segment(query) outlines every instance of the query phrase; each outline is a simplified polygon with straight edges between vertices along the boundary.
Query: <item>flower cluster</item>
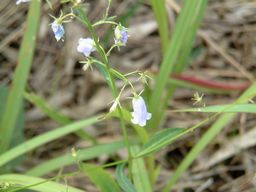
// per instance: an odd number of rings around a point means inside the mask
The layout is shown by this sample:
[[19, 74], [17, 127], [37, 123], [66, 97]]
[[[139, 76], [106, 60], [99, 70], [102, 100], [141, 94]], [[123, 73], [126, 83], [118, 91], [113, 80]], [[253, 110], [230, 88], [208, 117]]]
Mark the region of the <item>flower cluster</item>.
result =
[[[92, 70], [92, 64], [95, 63], [100, 64], [102, 68], [102, 66], [106, 67], [106, 62], [105, 64], [91, 57], [91, 53], [97, 51], [101, 51], [106, 57], [110, 54], [111, 50], [116, 47], [119, 49], [120, 46], [124, 46], [127, 44], [129, 36], [128, 33], [128, 29], [120, 24], [118, 24], [112, 21], [107, 21], [108, 10], [104, 19], [95, 24], [99, 25], [100, 24], [110, 23], [114, 25], [114, 32], [113, 30], [114, 38], [113, 37], [114, 43], [108, 51], [107, 53], [99, 43], [99, 40], [96, 42], [95, 35], [93, 39], [89, 37], [83, 38], [79, 38], [77, 47], [77, 51], [82, 54], [86, 57], [86, 61], [80, 63], [84, 63], [83, 70], [87, 70], [90, 67]], [[120, 99], [121, 94], [126, 85], [130, 85], [133, 91], [134, 96], [132, 100], [133, 112], [131, 113], [132, 117], [131, 122], [138, 125], [142, 126], [146, 125], [147, 121], [151, 119], [151, 114], [147, 110], [146, 104], [144, 100], [141, 96], [136, 94], [131, 82], [125, 76], [118, 72], [119, 75], [121, 75], [123, 80], [124, 80], [125, 84], [119, 94], [115, 99], [111, 107], [110, 108], [110, 112], [115, 111], [117, 107], [121, 108]], [[60, 16], [56, 19], [53, 15], [54, 21], [50, 25], [53, 33], [57, 42], [64, 38], [65, 31], [64, 28], [63, 23], [71, 22], [71, 21], [75, 16], [71, 10], [71, 13], [65, 15], [61, 12]], [[147, 77], [144, 73], [138, 72], [141, 80], [142, 78], [143, 83], [147, 84]], [[23, 2], [28, 2], [31, 0], [17, 0], [15, 4], [25, 3]], [[111, 67], [108, 64], [107, 70], [110, 70]], [[136, 73], [129, 73], [134, 75]], [[96, 25], [92, 25], [92, 27], [96, 26]]]

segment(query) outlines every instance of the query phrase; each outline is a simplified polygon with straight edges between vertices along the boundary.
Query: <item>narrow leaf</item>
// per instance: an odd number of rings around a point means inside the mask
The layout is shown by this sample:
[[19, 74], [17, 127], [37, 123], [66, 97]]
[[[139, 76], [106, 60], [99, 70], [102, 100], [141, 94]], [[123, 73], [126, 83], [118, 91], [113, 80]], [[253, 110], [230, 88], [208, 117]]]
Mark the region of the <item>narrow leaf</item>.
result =
[[27, 152], [32, 150], [48, 142], [52, 141], [68, 134], [74, 132], [99, 121], [99, 116], [97, 116], [88, 119], [73, 123], [48, 132], [31, 139], [9, 150], [0, 156], [0, 167], [2, 166], [11, 160], [12, 160]]
[[216, 112], [227, 113], [256, 113], [256, 104], [230, 104], [226, 105], [218, 105], [205, 107], [197, 108], [193, 108], [185, 109], [173, 110], [176, 112], [195, 112], [212, 113]]
[[0, 135], [3, 135], [0, 138], [0, 154], [7, 150], [11, 143], [12, 138], [17, 120], [18, 115], [21, 108], [23, 98], [23, 94], [26, 84], [30, 70], [33, 58], [35, 48], [37, 31], [38, 30], [41, 8], [41, 1], [36, 0], [31, 2], [29, 9], [27, 27], [24, 37], [21, 44], [21, 48], [19, 54], [18, 64], [15, 70], [14, 76], [10, 91], [8, 95], [8, 99], [6, 105], [5, 111], [2, 119], [0, 123]]
[[126, 192], [136, 192], [136, 190], [134, 186], [127, 176], [125, 174], [125, 169], [124, 171], [126, 163], [122, 163], [124, 164], [119, 164], [117, 167], [116, 171], [116, 175], [117, 181], [120, 187]]
[[103, 192], [119, 192], [120, 190], [120, 189], [116, 182], [113, 178], [111, 174], [106, 171], [102, 168], [92, 164], [83, 164], [82, 167], [82, 169], [84, 172], [97, 187]]
[[[102, 144], [96, 146], [90, 147], [89, 147], [85, 149], [77, 150], [77, 160], [82, 161], [84, 161], [98, 157], [103, 154], [110, 154], [116, 152], [116, 151], [125, 147], [125, 145], [124, 141], [115, 141], [117, 142]], [[36, 176], [41, 176], [46, 174], [57, 169], [76, 163], [76, 161], [73, 156], [69, 153], [64, 155], [63, 155], [54, 159], [50, 160], [35, 167], [29, 170], [26, 174]]]
[[[132, 176], [134, 183], [135, 186], [137, 191], [140, 192], [150, 192], [152, 191], [151, 186], [149, 179], [149, 176], [146, 168], [144, 162], [143, 158], [137, 158], [132, 161]], [[139, 147], [137, 146], [133, 146], [131, 149], [133, 154], [135, 154], [139, 152]]]
[[179, 135], [186, 129], [180, 128], [169, 128], [158, 132], [150, 138], [148, 142], [144, 145], [142, 149], [135, 157], [136, 158], [144, 156], [148, 154], [159, 150], [173, 142], [175, 140], [179, 138]]
[[10, 186], [17, 186], [13, 189], [12, 187], [12, 190], [8, 190], [8, 192], [19, 191], [22, 189], [30, 189], [41, 192], [58, 192], [62, 191], [75, 192], [84, 192], [84, 191], [65, 185], [60, 184], [52, 181], [39, 178], [35, 177], [28, 176], [16, 174], [7, 174], [5, 175], [0, 175], [0, 181], [2, 182], [6, 182], [10, 184]]

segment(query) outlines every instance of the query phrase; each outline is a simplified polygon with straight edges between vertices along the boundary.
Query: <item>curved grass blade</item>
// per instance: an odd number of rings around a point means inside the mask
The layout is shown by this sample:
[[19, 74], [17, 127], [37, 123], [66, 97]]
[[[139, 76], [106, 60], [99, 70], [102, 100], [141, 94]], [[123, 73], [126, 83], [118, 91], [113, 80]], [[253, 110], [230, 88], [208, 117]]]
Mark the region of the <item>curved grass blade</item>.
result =
[[116, 178], [119, 185], [125, 192], [136, 192], [136, 190], [134, 186], [127, 176], [125, 174], [125, 170], [124, 170], [126, 163], [122, 163], [117, 166], [116, 173]]
[[116, 152], [116, 151], [125, 147], [125, 145], [124, 141], [117, 141], [117, 142], [102, 144], [84, 149], [78, 150], [76, 159], [75, 160], [71, 153], [63, 155], [54, 159], [50, 160], [35, 167], [29, 170], [26, 174], [36, 176], [41, 176], [60, 168], [68, 165], [75, 164], [76, 160], [83, 161], [95, 158], [103, 154], [110, 154]]
[[2, 182], [6, 182], [10, 184], [10, 186], [17, 186], [13, 189], [8, 190], [8, 192], [20, 191], [22, 189], [30, 189], [41, 192], [58, 192], [62, 191], [77, 192], [83, 192], [82, 190], [78, 189], [68, 186], [64, 185], [48, 180], [47, 180], [40, 178], [22, 175], [16, 174], [8, 174], [4, 175], [0, 175], [0, 181]]
[[93, 164], [83, 164], [81, 167], [83, 171], [90, 179], [100, 190], [102, 192], [119, 192], [121, 191], [115, 180], [113, 178], [111, 174], [104, 170], [104, 169]]
[[14, 78], [9, 92], [4, 114], [2, 119], [0, 123], [0, 154], [7, 150], [10, 145], [15, 126], [17, 119], [21, 106], [23, 97], [23, 93], [25, 88], [32, 62], [36, 43], [36, 36], [37, 32], [40, 22], [39, 23], [40, 15], [41, 11], [40, 10], [41, 1], [35, 0], [30, 3], [28, 16], [27, 29], [21, 44], [19, 55], [17, 68], [15, 70]]
[[148, 142], [146, 143], [138, 154], [136, 154], [134, 158], [142, 157], [149, 154], [159, 150], [173, 142], [174, 140], [178, 139], [182, 132], [183, 132], [187, 129], [179, 128], [167, 128], [169, 129], [165, 129], [158, 132], [150, 138]]
[[73, 123], [48, 132], [31, 139], [21, 144], [20, 145], [9, 150], [0, 156], [0, 167], [19, 156], [40, 146], [46, 143], [54, 140], [73, 132], [95, 123], [99, 121], [99, 116], [97, 116], [88, 119]]

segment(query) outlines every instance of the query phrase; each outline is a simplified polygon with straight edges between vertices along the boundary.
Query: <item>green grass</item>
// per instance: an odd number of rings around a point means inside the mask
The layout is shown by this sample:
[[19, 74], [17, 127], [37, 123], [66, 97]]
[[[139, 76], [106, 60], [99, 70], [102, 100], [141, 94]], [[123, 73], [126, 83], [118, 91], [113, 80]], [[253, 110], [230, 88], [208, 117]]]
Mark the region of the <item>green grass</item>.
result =
[[84, 190], [77, 189], [70, 186], [65, 185], [54, 182], [53, 181], [40, 178], [22, 175], [16, 174], [8, 174], [4, 175], [0, 175], [0, 180], [1, 182], [5, 182], [9, 184], [11, 189], [6, 189], [6, 191], [11, 192], [17, 191], [21, 191], [23, 189], [29, 189], [41, 192], [58, 192], [62, 191], [77, 192], [84, 192]]
[[[256, 95], [256, 83], [247, 89], [235, 102], [227, 105], [219, 105], [196, 108], [167, 111], [166, 108], [177, 87], [182, 87], [199, 90], [205, 92], [222, 94], [231, 91], [222, 89], [213, 88], [179, 79], [170, 75], [174, 73], [181, 74], [188, 65], [197, 31], [203, 18], [207, 6], [208, 0], [191, 0], [183, 1], [183, 6], [171, 35], [168, 26], [168, 18], [164, 0], [151, 0], [152, 6], [158, 26], [159, 34], [163, 53], [163, 57], [159, 73], [154, 76], [155, 82], [154, 87], [145, 87], [145, 89], [152, 89], [144, 93], [149, 101], [149, 110], [152, 114], [152, 118], [146, 128], [131, 124], [131, 113], [124, 106], [104, 116], [99, 115], [75, 122], [47, 104], [45, 100], [36, 94], [25, 92], [26, 85], [32, 62], [36, 43], [36, 37], [40, 16], [40, 1], [33, 0], [30, 4], [26, 31], [20, 49], [18, 63], [6, 103], [1, 111], [0, 134], [5, 136], [0, 138], [0, 168], [24, 154], [41, 147], [45, 144], [71, 133], [75, 133], [83, 139], [91, 141], [91, 146], [83, 149], [76, 149], [76, 157], [69, 152], [35, 166], [22, 175], [16, 174], [0, 175], [0, 181], [11, 183], [11, 191], [17, 191], [23, 189], [32, 189], [38, 191], [65, 191], [78, 192], [82, 190], [53, 182], [78, 173], [63, 174], [62, 170], [66, 166], [77, 164], [79, 173], [83, 172], [100, 191], [106, 192], [113, 191], [140, 192], [150, 192], [155, 190], [155, 183], [161, 169], [155, 165], [156, 159], [156, 153], [179, 139], [204, 125], [214, 122], [185, 157], [168, 181], [167, 185], [163, 188], [163, 192], [169, 192], [193, 162], [207, 146], [235, 117], [237, 113], [255, 113], [256, 105], [246, 103]], [[30, 139], [17, 146], [10, 148], [22, 103], [23, 97], [40, 109], [50, 118], [61, 125], [60, 127]], [[100, 44], [102, 40], [98, 40], [97, 31], [91, 24], [82, 6], [76, 5], [72, 8], [79, 21], [85, 24], [95, 42], [97, 53], [101, 60], [97, 64], [97, 69], [101, 72], [113, 93], [115, 99], [118, 95], [120, 90], [116, 86], [116, 78], [127, 83], [126, 77], [112, 67], [104, 47]], [[120, 129], [123, 133], [124, 139], [103, 144], [98, 144], [97, 138], [91, 137], [86, 131], [80, 131], [84, 128], [103, 120], [107, 120], [118, 117], [121, 122]], [[170, 128], [160, 129], [164, 118], [171, 112], [215, 113], [199, 123], [189, 128]], [[114, 161], [107, 165], [116, 165], [116, 179], [104, 168], [108, 167], [84, 162], [99, 157], [103, 154], [111, 155], [126, 147], [128, 154], [128, 159], [120, 160], [113, 156]], [[126, 23], [141, 5], [143, 1], [137, 0], [120, 21]], [[38, 177], [59, 170], [59, 176], [47, 180]], [[135, 128], [131, 132], [130, 127]]]
[[[182, 9], [179, 16], [169, 45], [165, 55], [161, 64], [160, 71], [156, 78], [156, 83], [153, 91], [151, 96], [149, 108], [152, 114], [152, 118], [149, 123], [148, 127], [155, 129], [158, 128], [164, 115], [163, 110], [166, 106], [169, 99], [173, 94], [176, 88], [173, 86], [169, 88], [169, 92], [167, 95], [163, 95], [168, 82], [170, 74], [174, 72], [178, 69], [183, 69], [184, 62], [186, 61], [189, 56], [191, 49], [193, 41], [194, 41], [196, 32], [200, 24], [207, 5], [207, 0], [191, 0], [189, 1], [185, 1]], [[185, 58], [183, 63], [179, 63], [180, 55]]]
[[165, 0], [151, 0], [151, 4], [154, 12], [155, 13], [155, 17], [158, 25], [158, 29], [160, 37], [162, 49], [163, 55], [166, 53], [168, 47], [169, 37], [168, 19], [167, 12], [165, 6]]
[[83, 128], [92, 124], [99, 122], [99, 116], [95, 116], [97, 117], [91, 117], [91, 118], [76, 122], [56, 129], [40, 135], [33, 138], [7, 151], [1, 155], [0, 156], [0, 167], [23, 154], [24, 154], [46, 143], [54, 140]]
[[[163, 191], [164, 192], [169, 192], [173, 186], [192, 163], [198, 156], [202, 150], [206, 148], [208, 144], [212, 141], [221, 130], [225, 127], [235, 118], [237, 113], [228, 113], [226, 114], [222, 114], [216, 121], [208, 130], [197, 143], [186, 156], [185, 158], [180, 164], [173, 175], [171, 176], [167, 185]], [[236, 102], [239, 103], [245, 103], [247, 102], [251, 99], [256, 96], [256, 83], [255, 83], [243, 93]]]
[[37, 32], [40, 22], [39, 23], [40, 18], [41, 8], [41, 1], [35, 0], [31, 2], [28, 15], [27, 26], [24, 37], [22, 41], [20, 50], [19, 54], [18, 63], [17, 67], [16, 67], [13, 79], [8, 96], [7, 102], [4, 113], [2, 119], [0, 123], [0, 135], [4, 135], [4, 137], [0, 137], [0, 154], [7, 150], [11, 144], [13, 132], [14, 132], [19, 112], [20, 112], [23, 98], [23, 95], [26, 85], [32, 62], [36, 44], [36, 40]]

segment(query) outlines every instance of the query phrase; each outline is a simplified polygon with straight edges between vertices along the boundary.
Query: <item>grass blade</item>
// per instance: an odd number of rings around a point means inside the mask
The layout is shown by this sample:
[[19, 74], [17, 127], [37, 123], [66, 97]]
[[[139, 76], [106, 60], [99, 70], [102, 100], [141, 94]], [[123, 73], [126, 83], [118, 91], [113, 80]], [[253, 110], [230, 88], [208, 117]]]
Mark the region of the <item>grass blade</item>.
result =
[[179, 128], [167, 128], [169, 129], [165, 129], [158, 132], [150, 138], [148, 142], [144, 145], [142, 149], [139, 153], [135, 155], [135, 158], [142, 157], [146, 155], [154, 152], [159, 150], [165, 146], [168, 145], [178, 138], [176, 137], [180, 135], [181, 135], [182, 131], [183, 133], [185, 129]]
[[82, 167], [82, 169], [84, 172], [97, 187], [103, 192], [117, 192], [121, 191], [115, 180], [113, 179], [111, 174], [104, 170], [104, 169], [93, 164], [83, 164]]
[[[190, 45], [190, 41], [193, 42], [195, 37], [196, 32], [202, 19], [203, 14], [202, 14], [205, 10], [207, 4], [207, 0], [191, 0], [184, 2], [184, 6], [178, 18], [172, 38], [160, 68], [160, 71], [157, 77], [154, 91], [151, 97], [150, 102], [149, 110], [152, 114], [152, 118], [149, 123], [148, 127], [154, 128], [158, 127], [163, 115], [162, 109], [167, 103], [167, 101], [170, 96], [174, 92], [175, 88], [172, 88], [169, 94], [165, 97], [164, 102], [159, 102], [163, 96], [165, 88], [168, 82], [170, 73], [174, 72], [177, 67], [179, 55], [183, 52], [189, 53], [191, 48], [188, 44]], [[188, 39], [186, 38], [188, 30], [192, 35]], [[184, 42], [185, 39], [188, 42]]]
[[165, 6], [165, 0], [151, 0], [152, 7], [155, 14], [156, 20], [158, 24], [158, 28], [160, 36], [162, 48], [163, 53], [166, 53], [167, 47], [168, 49], [169, 36], [168, 21], [167, 12]]
[[[32, 103], [39, 108], [49, 117], [57, 122], [62, 125], [66, 125], [73, 122], [69, 117], [62, 114], [47, 104], [44, 99], [37, 95], [33, 93], [28, 93], [26, 92], [25, 91], [24, 96], [28, 101]], [[86, 140], [88, 140], [87, 139], [92, 141], [92, 143], [97, 144], [97, 142], [95, 138], [83, 130], [79, 130], [74, 133], [83, 139]]]
[[[136, 190], [138, 191], [136, 192], [151, 192], [152, 190], [151, 185], [149, 180], [149, 176], [146, 168], [144, 162], [143, 158], [137, 158], [132, 161], [132, 176]], [[132, 149], [132, 153], [135, 154], [139, 152], [139, 148], [138, 146], [134, 146], [130, 149]]]
[[126, 163], [123, 163], [118, 165], [116, 171], [116, 175], [117, 181], [119, 185], [123, 190], [123, 191], [128, 192], [136, 192], [136, 190], [134, 186], [127, 176], [125, 174], [125, 170], [124, 170]]
[[57, 183], [52, 181], [39, 178], [35, 177], [28, 176], [16, 174], [8, 174], [4, 175], [0, 175], [0, 181], [2, 182], [6, 182], [10, 184], [10, 186], [15, 185], [20, 186], [18, 187], [14, 187], [17, 189], [9, 190], [8, 191], [8, 192], [19, 191], [22, 189], [31, 189], [36, 191], [45, 192], [58, 192], [62, 191], [77, 192], [82, 192], [84, 191], [75, 188]]
[[99, 116], [97, 116], [88, 119], [73, 123], [66, 126], [61, 127], [57, 129], [43, 134], [29, 140], [21, 144], [20, 145], [9, 150], [0, 156], [0, 167], [19, 156], [44, 144], [66, 135], [73, 132], [95, 123], [99, 121]]
[[171, 110], [171, 112], [194, 112], [213, 113], [217, 112], [228, 113], [256, 113], [256, 104], [229, 104], [227, 105], [218, 105], [205, 107], [193, 108], [185, 109]]
[[[233, 120], [236, 115], [235, 113], [230, 113], [228, 114], [224, 114], [220, 116], [217, 120], [208, 130], [192, 149], [187, 155], [176, 170], [174, 174], [175, 175], [172, 175], [167, 185], [164, 189], [163, 192], [167, 192], [171, 191], [171, 188], [188, 168], [192, 163], [198, 156], [203, 149], [212, 141], [215, 137], [227, 124]], [[237, 101], [239, 103], [245, 103], [256, 95], [256, 83], [255, 83], [250, 87], [241, 95]]]
[[23, 97], [23, 93], [25, 88], [32, 62], [35, 48], [36, 40], [36, 36], [39, 24], [40, 14], [40, 9], [41, 1], [36, 0], [31, 2], [29, 9], [28, 17], [27, 28], [25, 35], [21, 44], [21, 48], [19, 54], [18, 65], [15, 71], [14, 77], [9, 94], [8, 93], [8, 98], [4, 114], [2, 119], [0, 123], [0, 135], [5, 135], [0, 138], [0, 154], [7, 150], [10, 145], [11, 141], [18, 115], [20, 110]]
[[[41, 176], [46, 174], [50, 172], [65, 166], [70, 165], [76, 163], [76, 161], [70, 152], [66, 154], [46, 162], [39, 165], [29, 170], [26, 174], [34, 176]], [[119, 141], [111, 143], [103, 144], [83, 149], [77, 151], [77, 160], [82, 161], [83, 161], [95, 158], [103, 154], [110, 154], [116, 151], [125, 147], [125, 143], [122, 141]]]

